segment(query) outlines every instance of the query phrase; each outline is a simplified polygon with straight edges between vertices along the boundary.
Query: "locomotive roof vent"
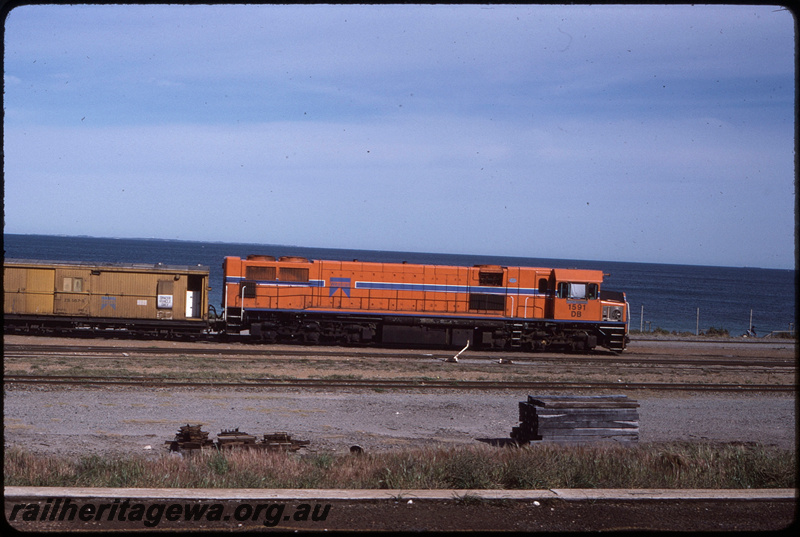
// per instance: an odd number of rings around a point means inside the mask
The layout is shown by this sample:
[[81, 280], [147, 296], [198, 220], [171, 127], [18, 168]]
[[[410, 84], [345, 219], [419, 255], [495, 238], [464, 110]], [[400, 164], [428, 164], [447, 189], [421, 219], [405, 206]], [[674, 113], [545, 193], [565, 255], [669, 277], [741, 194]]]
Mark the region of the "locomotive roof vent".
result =
[[248, 255], [246, 259], [250, 261], [275, 261], [275, 257], [270, 255], [260, 255], [250, 254], [252, 255]]
[[278, 260], [278, 261], [283, 262], [296, 262], [300, 263], [304, 262], [308, 262], [308, 259], [304, 257], [294, 256], [281, 256]]

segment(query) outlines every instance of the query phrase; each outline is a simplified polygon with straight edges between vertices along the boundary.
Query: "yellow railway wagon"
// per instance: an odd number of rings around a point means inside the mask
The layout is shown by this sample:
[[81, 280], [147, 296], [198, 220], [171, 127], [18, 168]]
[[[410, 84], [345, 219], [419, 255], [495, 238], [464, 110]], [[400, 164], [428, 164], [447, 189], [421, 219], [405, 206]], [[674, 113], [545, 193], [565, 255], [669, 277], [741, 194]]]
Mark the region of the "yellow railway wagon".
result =
[[202, 332], [208, 325], [208, 309], [209, 271], [207, 267], [176, 266], [157, 264], [94, 263], [5, 259], [4, 264], [4, 323], [9, 327], [23, 330], [89, 328], [139, 330], [151, 332]]
[[501, 348], [520, 347], [538, 350], [549, 348], [589, 349], [599, 345], [618, 351], [624, 350], [627, 334], [627, 304], [623, 294], [602, 290], [603, 272], [596, 270], [560, 269], [529, 267], [508, 267], [492, 265], [456, 266], [316, 260], [294, 257], [250, 256], [246, 259], [226, 257], [223, 264], [224, 282], [223, 310], [226, 324], [233, 331], [249, 330], [251, 335], [268, 341], [291, 340], [359, 343], [434, 344]]

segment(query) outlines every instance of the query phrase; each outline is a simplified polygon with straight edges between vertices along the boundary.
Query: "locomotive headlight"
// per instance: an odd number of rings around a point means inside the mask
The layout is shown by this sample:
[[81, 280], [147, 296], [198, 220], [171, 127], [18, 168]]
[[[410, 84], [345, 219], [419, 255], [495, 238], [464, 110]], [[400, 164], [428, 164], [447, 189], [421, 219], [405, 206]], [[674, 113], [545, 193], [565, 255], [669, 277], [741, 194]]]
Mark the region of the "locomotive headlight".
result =
[[623, 307], [619, 306], [603, 306], [603, 321], [621, 321], [623, 318]]

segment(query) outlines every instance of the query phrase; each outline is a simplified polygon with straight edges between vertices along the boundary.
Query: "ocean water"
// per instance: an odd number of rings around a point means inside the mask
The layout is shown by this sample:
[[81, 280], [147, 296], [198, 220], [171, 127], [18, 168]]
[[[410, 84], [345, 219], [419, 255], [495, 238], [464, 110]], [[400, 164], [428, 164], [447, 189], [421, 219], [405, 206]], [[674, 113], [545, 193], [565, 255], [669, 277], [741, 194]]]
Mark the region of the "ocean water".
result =
[[211, 283], [210, 302], [219, 309], [221, 302], [222, 261], [225, 256], [245, 257], [250, 254], [305, 257], [310, 259], [357, 260], [375, 262], [399, 262], [462, 265], [486, 264], [595, 269], [605, 271], [604, 289], [626, 292], [631, 311], [631, 327], [695, 333], [699, 311], [699, 330], [704, 331], [712, 327], [726, 329], [734, 336], [742, 335], [749, 327], [751, 311], [757, 335], [762, 336], [773, 331], [784, 331], [794, 327], [796, 295], [795, 270], [722, 267], [514, 257], [314, 248], [291, 246], [183, 241], [151, 239], [128, 239], [4, 234], [4, 251], [7, 258], [68, 261], [154, 263], [209, 266]]

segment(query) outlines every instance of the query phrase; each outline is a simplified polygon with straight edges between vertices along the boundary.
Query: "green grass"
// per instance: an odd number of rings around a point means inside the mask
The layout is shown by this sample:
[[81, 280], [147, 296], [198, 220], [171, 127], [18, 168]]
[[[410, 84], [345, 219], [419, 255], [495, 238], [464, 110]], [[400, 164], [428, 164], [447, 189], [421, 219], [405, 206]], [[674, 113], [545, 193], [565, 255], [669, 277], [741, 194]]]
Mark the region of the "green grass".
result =
[[493, 448], [486, 445], [341, 455], [329, 453], [307, 454], [254, 451], [219, 452], [211, 450], [182, 457], [165, 454], [157, 458], [85, 456], [77, 459], [35, 455], [18, 448], [10, 448], [5, 453], [4, 486], [56, 486], [162, 488], [247, 488], [490, 489], [609, 488], [707, 488], [711, 489], [774, 488], [796, 488], [796, 452], [765, 446], [698, 443], [640, 444], [630, 447], [614, 445], [564, 446], [542, 444], [519, 448]]

